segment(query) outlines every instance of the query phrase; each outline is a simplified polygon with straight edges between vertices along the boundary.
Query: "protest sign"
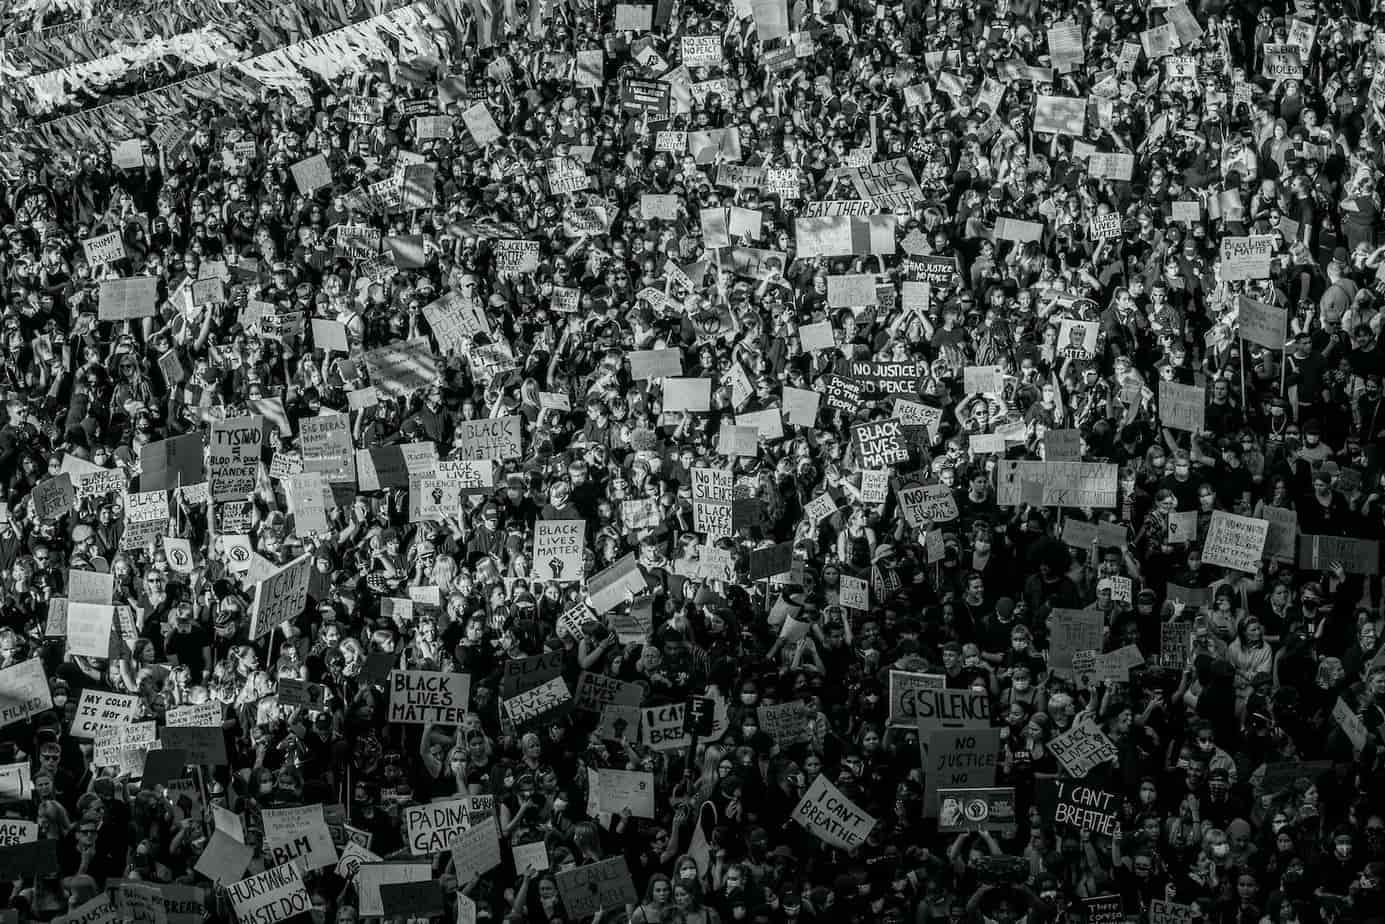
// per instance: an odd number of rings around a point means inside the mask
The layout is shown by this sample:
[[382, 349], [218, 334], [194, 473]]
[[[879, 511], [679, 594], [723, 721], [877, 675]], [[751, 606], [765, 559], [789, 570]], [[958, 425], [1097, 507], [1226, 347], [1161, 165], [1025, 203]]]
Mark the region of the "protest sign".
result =
[[1296, 510], [1268, 505], [1261, 508], [1261, 513], [1269, 525], [1265, 545], [1264, 553], [1266, 557], [1285, 562], [1295, 562], [1297, 555], [1297, 546], [1296, 542], [1298, 527]]
[[507, 699], [525, 690], [531, 689], [561, 675], [563, 666], [562, 651], [551, 651], [546, 653], [518, 659], [510, 659], [503, 662], [500, 691], [502, 699]]
[[505, 713], [516, 728], [523, 729], [540, 725], [558, 718], [570, 711], [572, 704], [572, 696], [565, 680], [560, 677], [553, 677], [536, 686], [521, 691], [503, 701]]
[[583, 553], [586, 528], [586, 520], [539, 520], [534, 525], [534, 548], [531, 565], [535, 579], [544, 581], [573, 582], [582, 580]]
[[36, 659], [27, 660], [0, 670], [0, 728], [53, 708], [53, 704], [42, 660]]
[[558, 871], [555, 877], [565, 912], [574, 920], [594, 915], [598, 912], [640, 902], [624, 856], [617, 857]]
[[114, 606], [78, 603], [69, 600], [67, 611], [67, 625], [68, 629], [67, 650], [72, 654], [95, 658], [108, 658], [111, 654], [111, 634], [115, 615]]
[[917, 485], [904, 488], [897, 491], [898, 500], [908, 524], [914, 528], [921, 528], [928, 524], [949, 522], [958, 518], [959, 513], [955, 497], [946, 485]]
[[228, 885], [225, 889], [240, 924], [276, 924], [299, 914], [304, 914], [312, 907], [297, 864], [289, 863], [273, 867], [261, 873]]
[[460, 725], [469, 701], [470, 676], [466, 674], [421, 670], [391, 670], [389, 678], [389, 722], [401, 724], [421, 724]]
[[826, 844], [845, 850], [851, 850], [864, 844], [877, 821], [848, 799], [823, 775], [819, 775], [795, 807], [791, 817]]
[[890, 726], [914, 728], [918, 723], [918, 712], [916, 701], [919, 691], [941, 689], [946, 686], [944, 675], [897, 670], [890, 670], [888, 674], [888, 722]]
[[82, 240], [82, 247], [88, 263], [93, 268], [106, 264], [117, 262], [125, 258], [125, 248], [119, 231], [114, 231], [103, 235]]
[[956, 689], [918, 688], [914, 696], [914, 708], [917, 726], [921, 735], [943, 729], [964, 729], [987, 728], [990, 724], [990, 701], [984, 692], [967, 689]]
[[1159, 385], [1159, 415], [1161, 423], [1172, 429], [1179, 429], [1199, 433], [1205, 428], [1205, 413], [1206, 403], [1205, 388], [1201, 386], [1185, 385], [1170, 381], [1160, 380]]
[[607, 568], [590, 577], [587, 582], [589, 603], [598, 615], [602, 615], [624, 602], [626, 593], [638, 595], [647, 590], [647, 584], [634, 553], [629, 553]]
[[328, 482], [343, 483], [356, 483], [355, 458], [351, 432], [350, 414], [344, 413], [333, 413], [302, 419], [299, 423], [300, 431], [299, 435], [304, 473], [317, 472], [322, 474]]
[[1232, 514], [1219, 510], [1213, 512], [1202, 554], [1202, 560], [1208, 564], [1253, 574], [1259, 570], [1269, 529], [1269, 521]]
[[1052, 506], [1114, 508], [1117, 502], [1117, 466], [1113, 464], [1085, 462], [1037, 462], [1002, 460], [997, 467], [997, 486], [996, 501], [1002, 506], [1018, 506], [1021, 502], [1021, 484], [1026, 483], [1038, 484], [1041, 489], [1040, 506]]
[[699, 468], [691, 469], [694, 528], [699, 532], [706, 533], [708, 541], [731, 536], [731, 518], [733, 491], [732, 473], [726, 469]]
[[[499, 833], [495, 817], [490, 817], [453, 834], [449, 844], [459, 882], [469, 882], [499, 865], [502, 861], [499, 846]], [[433, 839], [418, 843], [411, 835], [411, 843], [431, 848]], [[431, 803], [427, 806], [412, 807], [416, 809], [428, 809], [438, 803]]]
[[394, 398], [407, 397], [425, 389], [438, 379], [437, 357], [426, 338], [399, 342], [367, 351], [360, 356], [369, 373], [371, 383], [381, 396]]
[[483, 796], [468, 795], [455, 798], [433, 801], [423, 805], [407, 806], [403, 811], [409, 851], [416, 856], [432, 856], [453, 848], [456, 841], [463, 833], [477, 826], [474, 821], [484, 818]]
[[332, 184], [332, 171], [323, 154], [315, 154], [291, 165], [290, 170], [299, 192], [303, 196], [310, 196], [318, 189]]
[[675, 750], [687, 747], [691, 741], [691, 736], [685, 727], [684, 720], [686, 705], [681, 703], [645, 708], [641, 712], [641, 737], [644, 744], [656, 751], [664, 751]]
[[159, 279], [154, 276], [136, 276], [126, 278], [102, 280], [99, 284], [97, 311], [97, 318], [102, 321], [134, 320], [155, 314]]
[[1033, 130], [1039, 133], [1066, 134], [1072, 136], [1080, 136], [1085, 133], [1086, 99], [1039, 95], [1036, 97]]
[[1334, 561], [1341, 562], [1346, 572], [1352, 574], [1375, 575], [1380, 573], [1380, 548], [1378, 540], [1321, 535], [1300, 535], [1298, 541], [1298, 564], [1301, 569], [1324, 570], [1329, 568]]
[[919, 735], [925, 787], [924, 796], [924, 818], [937, 818], [939, 809], [939, 790], [943, 788], [973, 788], [994, 786], [1001, 749], [1001, 730], [993, 728], [973, 728], [964, 730], [942, 729]]
[[262, 808], [261, 815], [264, 833], [264, 845], [274, 865], [297, 864], [307, 872], [338, 863], [337, 849], [326, 824], [322, 804], [281, 808]]
[[906, 461], [908, 457], [900, 421], [895, 419], [884, 419], [856, 425], [852, 429], [853, 444], [863, 467], [873, 469], [882, 469]]
[[644, 695], [644, 688], [638, 684], [625, 682], [603, 674], [585, 671], [579, 675], [577, 687], [574, 696], [574, 707], [600, 714], [603, 708], [608, 705], [640, 706]]
[[[433, 880], [431, 863], [426, 861], [408, 860], [386, 861], [377, 863], [361, 863], [356, 870], [356, 889], [360, 915], [365, 916], [384, 916], [382, 891], [386, 886], [408, 883], [425, 883]], [[457, 870], [459, 879], [463, 876], [460, 863]], [[253, 922], [253, 924], [268, 924], [268, 922]], [[499, 856], [497, 847], [496, 860], [498, 865]]]
[[1046, 780], [1039, 782], [1039, 805], [1045, 817], [1052, 820], [1055, 824], [1106, 836], [1117, 836], [1121, 830], [1119, 820], [1122, 802], [1118, 795], [1104, 791], [1081, 780]]
[[1074, 722], [1071, 728], [1050, 740], [1049, 748], [1067, 775], [1076, 778], [1083, 778], [1096, 766], [1116, 758], [1117, 752], [1114, 744], [1089, 717], [1083, 716], [1081, 720]]
[[938, 789], [938, 831], [945, 833], [965, 831], [996, 831], [1006, 836], [1013, 835], [1015, 828], [1015, 791], [1013, 787], [949, 788]]
[[1248, 237], [1229, 236], [1222, 238], [1220, 253], [1220, 278], [1225, 281], [1264, 279], [1269, 277], [1271, 260], [1278, 237], [1271, 235], [1253, 235]]
[[243, 499], [255, 490], [264, 436], [264, 421], [262, 417], [249, 416], [225, 420], [213, 420], [210, 429], [207, 463], [209, 488], [214, 502]]
[[458, 458], [466, 460], [509, 459], [522, 457], [521, 432], [521, 417], [517, 415], [481, 419], [457, 421], [455, 440]]
[[1192, 905], [1162, 900], [1152, 900], [1149, 904], [1150, 924], [1193, 924], [1199, 915], [1195, 915], [1195, 911]]
[[631, 771], [603, 768], [598, 771], [598, 804], [600, 811], [619, 815], [628, 807], [633, 817], [653, 819], [655, 815], [655, 790], [653, 774], [645, 771]]
[[309, 576], [312, 566], [312, 555], [305, 554], [277, 569], [264, 579], [257, 583], [251, 611], [250, 636], [256, 640], [287, 620], [296, 619], [302, 612], [306, 603]]
[[1283, 349], [1287, 330], [1288, 309], [1271, 306], [1242, 295], [1239, 300], [1237, 321], [1242, 339], [1272, 349]]

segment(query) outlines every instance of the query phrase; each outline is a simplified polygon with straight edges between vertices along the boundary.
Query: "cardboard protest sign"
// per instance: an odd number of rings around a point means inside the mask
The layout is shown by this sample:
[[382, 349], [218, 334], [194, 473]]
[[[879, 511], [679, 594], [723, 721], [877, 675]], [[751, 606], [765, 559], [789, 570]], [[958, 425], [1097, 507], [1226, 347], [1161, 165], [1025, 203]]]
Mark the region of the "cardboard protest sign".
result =
[[1269, 521], [1241, 516], [1218, 510], [1214, 511], [1202, 552], [1202, 560], [1208, 564], [1253, 574], [1257, 572], [1261, 564], [1269, 529]]
[[530, 728], [550, 722], [567, 713], [572, 707], [572, 694], [563, 677], [553, 677], [536, 686], [518, 692], [513, 696], [504, 699], [502, 704], [507, 716], [517, 729]]
[[145, 444], [140, 452], [140, 491], [173, 490], [181, 486], [194, 485], [204, 482], [203, 453], [202, 436], [196, 432]]
[[282, 808], [265, 808], [261, 810], [265, 847], [275, 865], [300, 864], [307, 872], [338, 863], [338, 854], [324, 817], [322, 804]]
[[624, 602], [626, 593], [638, 595], [647, 590], [647, 584], [634, 553], [629, 553], [607, 568], [590, 577], [587, 583], [589, 603], [598, 615], [602, 615]]
[[404, 811], [404, 818], [410, 852], [416, 856], [434, 856], [453, 847], [458, 837], [475, 826], [475, 820], [484, 818], [485, 806], [481, 803], [485, 796], [467, 796], [433, 801], [423, 805], [407, 806]]
[[967, 689], [952, 689], [920, 688], [915, 690], [914, 705], [917, 724], [921, 734], [947, 728], [989, 728], [990, 718], [990, 701], [983, 693]]
[[1068, 776], [1076, 778], [1084, 777], [1097, 766], [1116, 758], [1117, 752], [1114, 744], [1089, 717], [1084, 716], [1081, 721], [1074, 722], [1070, 729], [1054, 737], [1049, 744], [1050, 749]]
[[1376, 540], [1320, 535], [1300, 535], [1298, 541], [1298, 564], [1301, 569], [1325, 570], [1335, 561], [1340, 562], [1349, 574], [1380, 575], [1380, 543]]
[[1039, 95], [1036, 99], [1033, 130], [1038, 133], [1066, 134], [1072, 136], [1080, 136], [1085, 133], [1086, 99]]
[[213, 420], [211, 424], [207, 460], [209, 488], [214, 502], [244, 499], [255, 490], [264, 436], [264, 419], [257, 416], [247, 416], [226, 420]]
[[483, 419], [458, 421], [455, 439], [458, 458], [466, 460], [507, 459], [520, 458], [523, 454], [521, 438], [521, 415], [513, 415]]
[[372, 384], [380, 395], [393, 398], [407, 397], [426, 388], [438, 379], [437, 357], [426, 338], [407, 341], [398, 341], [389, 345], [366, 351], [361, 357], [365, 364]]
[[51, 709], [53, 704], [42, 660], [30, 659], [0, 670], [0, 728], [24, 720], [35, 714]]
[[916, 727], [918, 722], [918, 712], [916, 701], [919, 691], [941, 689], [946, 686], [946, 678], [942, 675], [896, 670], [890, 670], [888, 676], [888, 722], [891, 727]]
[[1204, 387], [1160, 380], [1159, 385], [1159, 415], [1161, 423], [1172, 429], [1180, 429], [1200, 433], [1205, 427], [1205, 416], [1206, 400]]
[[125, 249], [119, 232], [114, 231], [103, 235], [86, 239], [81, 241], [84, 253], [88, 263], [94, 268], [106, 264], [121, 261], [125, 256]]
[[959, 512], [956, 501], [951, 489], [944, 485], [915, 485], [899, 489], [896, 493], [908, 525], [914, 528], [922, 528], [925, 524], [949, 522], [958, 518]]
[[279, 568], [263, 580], [257, 583], [251, 611], [250, 637], [257, 639], [270, 632], [281, 623], [299, 617], [306, 605], [309, 574], [312, 567], [312, 556], [306, 554]]
[[625, 858], [617, 857], [557, 872], [555, 878], [566, 914], [573, 920], [591, 916], [606, 909], [622, 907], [639, 901]]
[[629, 683], [598, 673], [585, 671], [580, 674], [574, 697], [574, 707], [599, 714], [606, 705], [640, 706], [644, 695], [643, 687], [634, 683]]
[[1196, 919], [1193, 905], [1177, 903], [1163, 900], [1152, 900], [1149, 904], [1150, 924], [1193, 924]]
[[924, 817], [931, 818], [939, 817], [939, 791], [943, 788], [976, 788], [994, 786], [1001, 750], [1001, 728], [977, 728], [961, 730], [944, 729], [934, 731], [920, 738], [925, 787], [924, 798]]
[[332, 173], [325, 156], [319, 153], [292, 164], [290, 170], [299, 192], [306, 197], [311, 195], [318, 189], [332, 184]]
[[71, 602], [70, 599], [67, 610], [68, 626], [67, 650], [72, 654], [104, 659], [111, 656], [111, 634], [115, 616], [114, 606]]
[[275, 924], [307, 911], [312, 905], [302, 880], [298, 865], [293, 862], [270, 868], [264, 872], [227, 886], [227, 895], [241, 924]]
[[677, 703], [668, 705], [644, 708], [641, 714], [641, 737], [644, 744], [656, 751], [666, 751], [686, 748], [691, 742], [691, 736], [685, 726], [685, 717], [686, 703]]
[[655, 787], [652, 773], [644, 771], [630, 771], [602, 768], [598, 771], [598, 803], [600, 811], [619, 815], [628, 807], [633, 817], [654, 819], [655, 815]]
[[535, 579], [544, 581], [573, 582], [582, 580], [583, 555], [586, 527], [586, 520], [539, 520], [534, 525], [534, 548], [531, 564]]
[[1297, 556], [1297, 546], [1296, 542], [1298, 527], [1296, 510], [1272, 506], [1266, 506], [1260, 509], [1265, 519], [1269, 524], [1264, 551], [1265, 556], [1279, 561], [1294, 562]]
[[460, 725], [468, 704], [471, 678], [466, 674], [421, 670], [391, 670], [389, 677], [389, 722], [400, 724], [421, 724]]
[[1269, 278], [1271, 261], [1276, 245], [1277, 237], [1272, 235], [1253, 235], [1248, 237], [1238, 237], [1230, 236], [1222, 238], [1220, 253], [1220, 276], [1223, 281], [1262, 279]]
[[[425, 883], [433, 880], [431, 861], [400, 860], [360, 864], [356, 871], [356, 886], [360, 913], [364, 916], [383, 916], [385, 912], [382, 896], [382, 888], [388, 885], [407, 883]], [[462, 879], [462, 866], [458, 864], [458, 878]], [[497, 865], [499, 860], [497, 846]]]
[[1120, 833], [1121, 800], [1118, 795], [1104, 791], [1081, 780], [1049, 780], [1040, 782], [1038, 803], [1046, 818], [1052, 819], [1055, 824], [1110, 837]]
[[[500, 833], [492, 816], [454, 835], [451, 844], [453, 862], [457, 866], [457, 882], [469, 882], [500, 866]], [[426, 810], [429, 806], [417, 806]], [[433, 845], [430, 840], [425, 846]]]
[[154, 315], [156, 309], [158, 278], [153, 276], [136, 276], [126, 278], [102, 280], [99, 285], [97, 313], [98, 320], [107, 321], [134, 320]]
[[877, 821], [849, 800], [823, 775], [819, 775], [795, 808], [791, 817], [825, 843], [844, 850], [853, 849], [863, 845]]
[[1021, 487], [1025, 482], [1038, 485], [1042, 492], [1039, 503], [1043, 506], [1114, 508], [1117, 502], [1117, 466], [1113, 464], [1082, 462], [1037, 462], [1002, 460], [997, 467], [997, 502], [1002, 506], [1015, 506], [1021, 503]]
[[1288, 309], [1271, 306], [1242, 295], [1238, 304], [1238, 325], [1242, 339], [1272, 349], [1283, 349], [1287, 330]]

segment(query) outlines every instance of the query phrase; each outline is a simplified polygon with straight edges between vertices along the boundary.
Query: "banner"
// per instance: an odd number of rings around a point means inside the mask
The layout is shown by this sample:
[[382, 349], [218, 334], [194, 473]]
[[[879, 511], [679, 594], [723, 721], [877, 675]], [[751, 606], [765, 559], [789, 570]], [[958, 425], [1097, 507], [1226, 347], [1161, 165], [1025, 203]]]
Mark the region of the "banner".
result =
[[862, 847], [877, 821], [850, 801], [823, 775], [819, 775], [794, 809], [792, 818], [825, 843], [844, 850]]
[[978, 788], [943, 788], [938, 791], [938, 832], [951, 833], [965, 831], [997, 831], [1006, 836], [1013, 835], [1016, 826], [1015, 811], [1015, 791], [1013, 787], [982, 787]]
[[[1022, 503], [1021, 497], [1040, 497], [1040, 506], [1111, 508], [1117, 507], [1117, 466], [1113, 464], [1085, 462], [1034, 462], [1002, 460], [997, 467], [997, 503], [1002, 506], [1017, 506]], [[1024, 494], [1024, 486], [1031, 486], [1030, 494]]]

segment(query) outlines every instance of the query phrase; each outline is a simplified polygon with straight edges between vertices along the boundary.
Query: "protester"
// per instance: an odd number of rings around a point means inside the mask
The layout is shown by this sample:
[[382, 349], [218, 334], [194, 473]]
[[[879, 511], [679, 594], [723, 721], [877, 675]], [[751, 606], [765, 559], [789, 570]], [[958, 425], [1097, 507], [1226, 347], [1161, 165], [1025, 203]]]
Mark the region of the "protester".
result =
[[162, 10], [139, 4], [15, 4], [0, 12], [12, 43], [0, 46], [0, 297], [3, 301], [0, 545], [0, 789], [8, 916], [76, 924], [397, 920], [793, 924], [823, 921], [1364, 924], [1385, 916], [1385, 706], [1380, 541], [1385, 531], [1381, 186], [1385, 113], [1376, 60], [1385, 13], [1329, 0], [1282, 6], [861, 3], [437, 4], [179, 3]]

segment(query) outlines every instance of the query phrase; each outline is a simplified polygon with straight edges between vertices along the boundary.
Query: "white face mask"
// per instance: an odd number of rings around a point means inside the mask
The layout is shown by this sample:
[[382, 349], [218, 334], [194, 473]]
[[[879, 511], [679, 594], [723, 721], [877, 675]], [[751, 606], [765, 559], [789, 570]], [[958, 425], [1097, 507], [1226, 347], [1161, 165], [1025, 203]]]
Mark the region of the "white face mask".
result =
[[694, 881], [697, 877], [697, 871], [692, 869], [685, 869], [680, 872], [680, 880], [689, 882]]
[[1348, 843], [1349, 844], [1338, 844], [1334, 845], [1334, 851], [1337, 857], [1344, 859], [1350, 857], [1352, 853], [1352, 845]]
[[568, 804], [566, 800], [556, 799], [553, 803], [553, 811], [560, 813], [566, 810]]
[[1217, 844], [1212, 847], [1212, 856], [1219, 858], [1224, 858], [1229, 854], [1230, 848], [1228, 844], [1221, 843], [1223, 844]]
[[1030, 687], [1030, 682], [1026, 680], [1022, 681], [1018, 680], [1013, 683], [1013, 689], [1017, 692], [1026, 692]]

